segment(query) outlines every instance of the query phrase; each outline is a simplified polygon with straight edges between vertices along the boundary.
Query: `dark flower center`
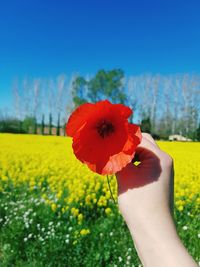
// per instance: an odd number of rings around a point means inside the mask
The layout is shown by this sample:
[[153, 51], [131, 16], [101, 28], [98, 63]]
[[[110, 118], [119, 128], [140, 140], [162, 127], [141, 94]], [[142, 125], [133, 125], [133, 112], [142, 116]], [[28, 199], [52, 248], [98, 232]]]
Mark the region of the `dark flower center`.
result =
[[104, 138], [114, 132], [114, 127], [112, 123], [105, 120], [102, 120], [101, 122], [97, 124], [97, 130], [99, 134], [102, 138]]

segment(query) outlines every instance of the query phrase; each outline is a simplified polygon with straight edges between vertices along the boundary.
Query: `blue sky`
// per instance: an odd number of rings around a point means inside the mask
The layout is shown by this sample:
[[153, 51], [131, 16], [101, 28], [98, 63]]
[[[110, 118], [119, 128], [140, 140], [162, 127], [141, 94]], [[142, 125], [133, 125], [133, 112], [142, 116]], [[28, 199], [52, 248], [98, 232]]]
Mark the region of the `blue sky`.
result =
[[36, 78], [54, 77], [62, 73], [69, 75], [75, 72], [84, 75], [88, 73], [95, 74], [99, 69], [104, 68], [108, 70], [114, 68], [122, 68], [126, 75], [137, 75], [148, 72], [165, 74], [184, 73], [200, 73], [200, 0], [181, 1], [127, 0], [49, 0], [25, 0], [5, 0], [0, 2], [0, 109], [10, 108], [12, 104], [12, 88], [15, 78], [21, 79], [25, 77]]

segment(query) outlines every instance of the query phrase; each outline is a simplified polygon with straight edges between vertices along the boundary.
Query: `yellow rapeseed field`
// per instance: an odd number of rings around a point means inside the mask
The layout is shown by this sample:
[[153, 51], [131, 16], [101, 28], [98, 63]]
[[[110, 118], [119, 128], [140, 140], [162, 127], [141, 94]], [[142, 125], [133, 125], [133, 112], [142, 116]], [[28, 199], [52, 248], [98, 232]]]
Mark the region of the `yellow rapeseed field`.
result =
[[[41, 191], [41, 198], [55, 211], [59, 208], [64, 214], [69, 208], [71, 213], [81, 225], [85, 215], [80, 212], [80, 207], [86, 207], [91, 210], [96, 203], [108, 216], [112, 211], [108, 206], [108, 202], [111, 197], [108, 187], [106, 177], [95, 174], [77, 160], [74, 155], [71, 146], [71, 138], [65, 137], [45, 136], [23, 135], [0, 134], [0, 191], [3, 191], [5, 186], [9, 183], [13, 183], [15, 187], [24, 184], [28, 185], [27, 190], [33, 190], [36, 188]], [[198, 195], [200, 191], [200, 143], [193, 143], [165, 142], [159, 141], [158, 144], [163, 150], [167, 152], [174, 158], [175, 172], [175, 202], [179, 211], [184, 210], [185, 206], [191, 202], [195, 202], [194, 209], [198, 209], [200, 205], [200, 196]], [[113, 176], [111, 182], [111, 189], [116, 199], [116, 182]], [[87, 229], [82, 231], [83, 236], [90, 232]], [[64, 203], [60, 208], [59, 200]]]

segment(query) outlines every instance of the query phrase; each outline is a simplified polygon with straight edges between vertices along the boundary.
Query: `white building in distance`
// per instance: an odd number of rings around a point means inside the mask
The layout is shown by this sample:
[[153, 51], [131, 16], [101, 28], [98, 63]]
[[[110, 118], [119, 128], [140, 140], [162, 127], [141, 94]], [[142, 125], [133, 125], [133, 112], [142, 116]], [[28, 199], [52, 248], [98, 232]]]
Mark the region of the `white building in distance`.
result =
[[170, 135], [169, 137], [169, 141], [185, 141], [183, 142], [188, 141], [192, 141], [192, 140], [181, 135]]

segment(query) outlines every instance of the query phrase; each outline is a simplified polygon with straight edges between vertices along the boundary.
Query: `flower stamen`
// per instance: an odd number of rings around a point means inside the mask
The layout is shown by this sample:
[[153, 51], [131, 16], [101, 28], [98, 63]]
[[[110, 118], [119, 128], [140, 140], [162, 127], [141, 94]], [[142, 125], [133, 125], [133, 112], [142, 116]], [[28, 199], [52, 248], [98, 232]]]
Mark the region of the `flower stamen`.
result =
[[113, 133], [114, 131], [114, 127], [112, 123], [105, 120], [101, 121], [101, 122], [97, 124], [97, 131], [99, 135], [103, 138], [104, 138]]

